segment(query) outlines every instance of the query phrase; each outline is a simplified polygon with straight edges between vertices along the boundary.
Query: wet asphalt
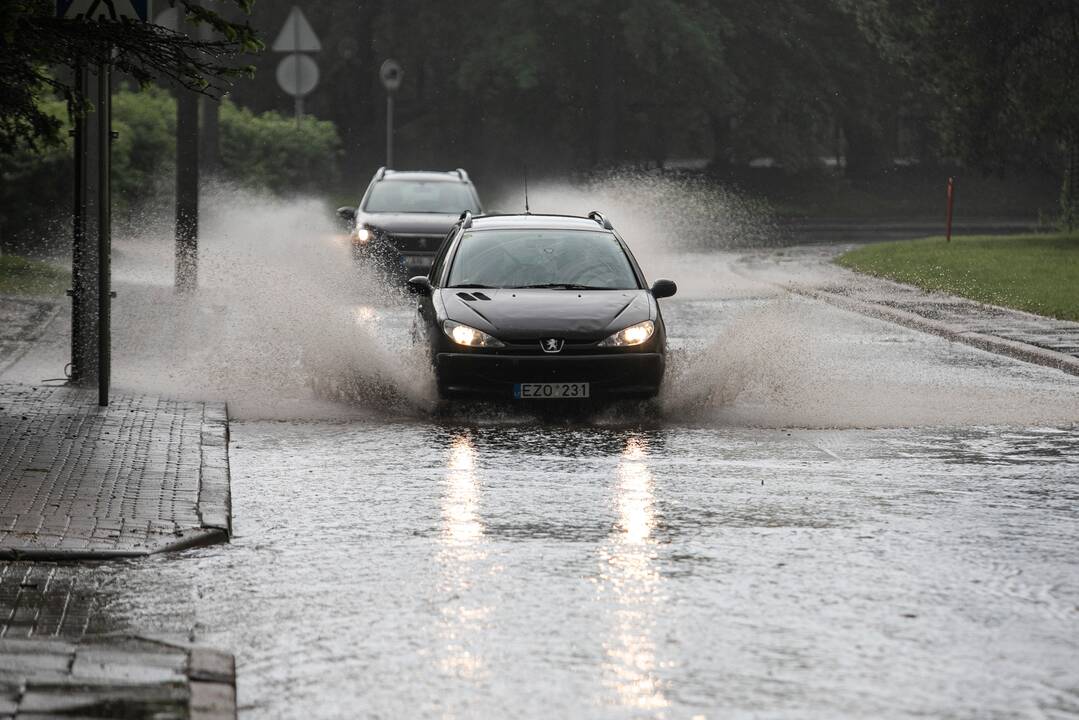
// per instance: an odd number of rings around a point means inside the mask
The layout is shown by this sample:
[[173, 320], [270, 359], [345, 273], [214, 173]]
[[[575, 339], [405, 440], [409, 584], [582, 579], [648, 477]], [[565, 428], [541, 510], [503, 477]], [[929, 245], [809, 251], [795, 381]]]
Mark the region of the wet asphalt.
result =
[[[774, 303], [752, 296], [714, 302], [689, 298], [669, 305], [669, 324], [677, 328], [673, 391], [660, 405], [567, 420], [487, 407], [428, 410], [371, 408], [370, 399], [334, 400], [345, 416], [289, 420], [239, 416], [232, 424], [232, 484], [236, 535], [231, 544], [86, 571], [107, 591], [94, 626], [186, 637], [236, 653], [242, 717], [921, 717], [1066, 716], [1079, 713], [1074, 667], [1079, 654], [1079, 446], [1069, 417], [1079, 396], [1075, 379], [805, 301]], [[776, 318], [829, 340], [798, 361], [815, 365], [808, 377], [751, 350], [755, 334]], [[360, 313], [366, 322], [407, 325], [407, 307]], [[744, 341], [744, 352], [703, 354], [718, 337]], [[759, 342], [779, 351], [783, 344], [771, 329]], [[843, 378], [822, 357], [842, 359]]]
[[[229, 400], [234, 539], [226, 545], [75, 569], [92, 632], [132, 632], [192, 640], [236, 653], [240, 717], [504, 718], [1039, 717], [1079, 717], [1079, 442], [1079, 377], [1003, 358], [804, 299], [789, 298], [766, 277], [746, 277], [735, 254], [642, 258], [650, 277], [675, 276], [683, 289], [663, 306], [673, 347], [667, 389], [659, 402], [571, 418], [489, 406], [434, 407], [423, 366], [406, 361], [409, 301], [341, 291], [317, 263], [306, 292], [281, 295], [277, 273], [214, 287], [211, 265], [198, 303], [176, 301], [161, 284], [120, 275], [115, 368], [118, 387]], [[11, 382], [38, 379], [65, 353], [62, 329], [3, 376]], [[830, 273], [807, 260], [803, 273]]]

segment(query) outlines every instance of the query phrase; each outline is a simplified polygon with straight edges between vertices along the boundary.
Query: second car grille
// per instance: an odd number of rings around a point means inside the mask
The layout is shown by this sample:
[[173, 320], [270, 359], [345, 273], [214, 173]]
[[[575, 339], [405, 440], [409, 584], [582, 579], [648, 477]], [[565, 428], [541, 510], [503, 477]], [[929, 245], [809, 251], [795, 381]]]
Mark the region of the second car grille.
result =
[[399, 252], [406, 253], [435, 253], [438, 249], [443, 238], [439, 236], [395, 234], [389, 236], [389, 240]]

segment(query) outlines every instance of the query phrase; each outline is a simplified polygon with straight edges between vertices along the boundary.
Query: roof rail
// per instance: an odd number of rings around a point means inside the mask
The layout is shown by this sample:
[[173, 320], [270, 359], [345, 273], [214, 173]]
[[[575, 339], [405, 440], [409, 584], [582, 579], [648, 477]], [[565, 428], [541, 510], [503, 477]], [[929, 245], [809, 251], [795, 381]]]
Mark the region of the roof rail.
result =
[[470, 210], [466, 210], [461, 213], [459, 220], [461, 223], [462, 229], [469, 229], [472, 225], [473, 216]]
[[375, 180], [382, 180], [384, 177], [387, 169], [384, 165], [378, 169], [375, 176]]
[[607, 230], [613, 230], [613, 227], [609, 220], [599, 211], [593, 211], [588, 214], [588, 218], [595, 221], [602, 227]]
[[468, 173], [462, 168], [456, 168], [456, 172], [459, 178], [463, 181], [467, 182], [469, 179]]

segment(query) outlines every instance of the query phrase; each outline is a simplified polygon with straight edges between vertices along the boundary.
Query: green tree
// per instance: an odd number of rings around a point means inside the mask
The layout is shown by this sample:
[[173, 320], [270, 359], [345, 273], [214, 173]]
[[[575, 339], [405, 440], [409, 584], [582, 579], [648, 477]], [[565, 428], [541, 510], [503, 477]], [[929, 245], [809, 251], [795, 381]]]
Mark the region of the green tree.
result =
[[1079, 220], [1077, 213], [1076, 172], [1079, 153], [1079, 3], [1075, 0], [952, 0], [943, 4], [932, 0], [865, 0], [857, 10], [861, 22], [893, 58], [905, 64], [913, 76], [920, 77], [933, 94], [944, 151], [990, 172], [1028, 166], [1043, 158], [1060, 169], [1062, 221], [1070, 230]]
[[[144, 84], [163, 78], [190, 90], [212, 94], [221, 94], [235, 77], [250, 73], [250, 68], [236, 67], [230, 60], [243, 52], [255, 52], [263, 47], [250, 26], [226, 19], [221, 12], [196, 4], [195, 0], [169, 0], [169, 4], [177, 7], [192, 24], [211, 26], [219, 39], [204, 42], [153, 24], [126, 20], [114, 22], [69, 20], [55, 17], [56, 5], [52, 0], [7, 0], [0, 4], [0, 153], [11, 153], [17, 146], [58, 142], [61, 122], [38, 101], [49, 93], [66, 98], [77, 113], [87, 104], [69, 72], [56, 72], [57, 67], [73, 70], [79, 62], [108, 64]], [[254, 0], [219, 0], [219, 7], [231, 5], [249, 13]]]

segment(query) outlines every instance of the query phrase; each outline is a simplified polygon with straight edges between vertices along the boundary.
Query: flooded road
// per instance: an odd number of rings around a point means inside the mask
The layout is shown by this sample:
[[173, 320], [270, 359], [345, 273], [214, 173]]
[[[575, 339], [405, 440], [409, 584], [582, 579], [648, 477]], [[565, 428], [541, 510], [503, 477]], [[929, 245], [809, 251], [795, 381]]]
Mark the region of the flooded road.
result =
[[[136, 271], [142, 248], [128, 247], [117, 302], [115, 384], [140, 391], [229, 400], [235, 538], [231, 544], [77, 569], [82, 586], [99, 588], [88, 625], [92, 631], [123, 631], [188, 639], [236, 653], [241, 717], [584, 717], [617, 718], [831, 717], [1079, 717], [1079, 442], [1079, 379], [785, 294], [776, 282], [822, 267], [788, 260], [774, 278], [742, 272], [738, 252], [639, 252], [649, 278], [674, 277], [680, 294], [662, 303], [674, 351], [665, 394], [655, 406], [619, 408], [572, 421], [489, 407], [460, 406], [436, 413], [425, 368], [406, 359], [410, 302], [353, 286], [353, 270], [327, 251], [296, 264], [296, 245], [273, 244], [272, 232], [257, 254], [279, 262], [236, 283], [236, 267], [252, 250], [215, 257], [209, 247], [198, 303], [175, 299], [164, 280]], [[5, 374], [4, 380], [38, 381], [65, 355], [60, 331]]]
[[[241, 399], [232, 429], [231, 461], [236, 536], [231, 544], [99, 568], [97, 581], [111, 590], [92, 626], [187, 638], [236, 653], [242, 717], [762, 717], [1069, 716], [1079, 712], [1074, 670], [1079, 653], [1079, 453], [1074, 422], [1079, 380], [807, 301], [750, 297], [669, 302], [667, 314], [684, 358], [659, 409], [628, 409], [572, 423], [473, 406], [438, 416], [406, 406], [380, 411], [361, 398], [307, 406], [312, 413], [334, 407], [341, 417], [259, 420], [260, 405]], [[363, 312], [364, 323], [406, 324], [408, 309]], [[804, 352], [792, 362], [777, 353], [792, 321]], [[716, 336], [745, 344], [737, 353], [716, 346]]]
[[108, 583], [119, 591], [105, 610], [107, 627], [184, 635], [237, 653], [240, 706], [249, 717], [378, 717], [1032, 716], [1076, 713], [1074, 663], [1079, 654], [1079, 523], [1079, 452], [1072, 431], [1045, 428], [826, 431], [688, 427], [628, 428], [497, 424], [251, 422], [233, 427], [233, 486], [237, 535], [231, 544], [128, 564]]

